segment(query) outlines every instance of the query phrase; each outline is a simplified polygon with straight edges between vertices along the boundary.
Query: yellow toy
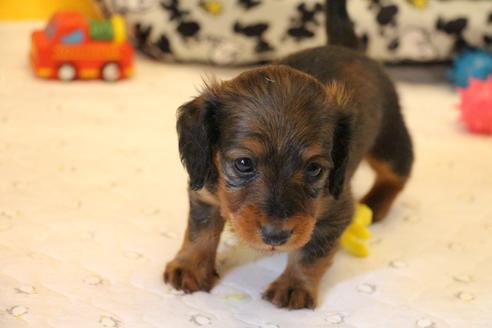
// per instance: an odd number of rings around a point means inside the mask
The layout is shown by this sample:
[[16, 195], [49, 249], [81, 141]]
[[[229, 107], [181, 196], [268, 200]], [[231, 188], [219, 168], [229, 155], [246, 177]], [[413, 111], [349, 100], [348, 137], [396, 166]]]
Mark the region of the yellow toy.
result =
[[407, 0], [416, 7], [420, 9], [424, 9], [427, 5], [429, 0]]
[[217, 16], [221, 15], [223, 7], [222, 3], [220, 1], [212, 0], [204, 0], [199, 3], [202, 9], [203, 9], [211, 15], [216, 16]]
[[355, 256], [360, 257], [364, 257], [368, 256], [369, 252], [368, 247], [360, 240], [366, 240], [370, 239], [372, 235], [368, 228], [372, 221], [372, 217], [373, 215], [371, 209], [367, 206], [363, 204], [358, 204], [356, 208], [352, 222], [346, 229], [343, 233], [341, 237], [341, 243], [342, 247], [346, 249], [350, 253]]

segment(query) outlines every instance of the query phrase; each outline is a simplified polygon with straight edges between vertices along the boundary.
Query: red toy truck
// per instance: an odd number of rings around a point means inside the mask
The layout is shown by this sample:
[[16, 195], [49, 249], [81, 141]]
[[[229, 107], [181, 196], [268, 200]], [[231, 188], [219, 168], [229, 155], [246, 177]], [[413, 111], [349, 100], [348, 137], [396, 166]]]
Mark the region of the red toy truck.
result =
[[67, 81], [78, 79], [94, 79], [101, 78], [107, 81], [114, 81], [128, 77], [133, 74], [133, 49], [126, 39], [126, 31], [123, 19], [119, 16], [114, 16], [110, 19], [102, 21], [94, 20], [88, 20], [78, 12], [58, 12], [53, 16], [45, 29], [34, 31], [31, 37], [31, 47], [30, 58], [33, 69], [36, 76]]

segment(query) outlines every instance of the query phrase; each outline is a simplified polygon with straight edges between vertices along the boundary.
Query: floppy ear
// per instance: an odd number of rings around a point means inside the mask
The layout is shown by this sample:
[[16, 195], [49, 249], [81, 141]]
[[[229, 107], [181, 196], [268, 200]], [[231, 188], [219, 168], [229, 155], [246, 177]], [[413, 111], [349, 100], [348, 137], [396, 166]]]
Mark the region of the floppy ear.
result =
[[328, 84], [326, 89], [331, 105], [335, 109], [334, 118], [335, 124], [332, 141], [331, 157], [333, 164], [333, 168], [330, 173], [328, 180], [328, 191], [337, 199], [343, 191], [345, 183], [346, 174], [350, 151], [353, 117], [350, 111], [350, 105], [352, 97], [351, 91], [344, 83], [337, 81], [333, 81]]
[[178, 109], [177, 128], [179, 143], [179, 149], [181, 160], [187, 170], [189, 177], [189, 184], [191, 189], [196, 190], [201, 189], [206, 182], [214, 183], [216, 179], [216, 170], [212, 160], [212, 152], [213, 148], [218, 141], [219, 133], [216, 120], [217, 116], [218, 104], [210, 100], [206, 100], [204, 94], [183, 105]]
[[335, 199], [338, 199], [344, 188], [347, 166], [349, 158], [351, 133], [351, 115], [343, 113], [337, 115], [333, 138], [333, 143], [331, 153], [333, 164], [333, 168], [330, 173], [328, 179], [328, 189]]

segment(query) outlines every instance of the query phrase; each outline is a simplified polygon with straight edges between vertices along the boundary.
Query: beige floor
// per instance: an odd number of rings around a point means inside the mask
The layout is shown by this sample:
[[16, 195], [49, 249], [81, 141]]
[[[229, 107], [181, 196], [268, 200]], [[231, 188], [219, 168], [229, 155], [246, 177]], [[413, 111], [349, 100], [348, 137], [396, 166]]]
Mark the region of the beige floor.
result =
[[[466, 134], [457, 122], [457, 95], [444, 83], [423, 83], [399, 82], [403, 106], [416, 144], [417, 162], [413, 179], [384, 224], [373, 227], [374, 237], [370, 243], [371, 255], [365, 259], [357, 259], [343, 252], [337, 256], [333, 267], [323, 280], [319, 310], [291, 312], [280, 310], [261, 300], [260, 293], [282, 270], [286, 256], [258, 257], [230, 236], [225, 236], [219, 259], [219, 271], [225, 276], [211, 294], [199, 293], [187, 297], [168, 288], [161, 280], [162, 269], [178, 248], [185, 225], [187, 205], [185, 193], [186, 177], [178, 159], [175, 130], [175, 109], [194, 94], [205, 72], [228, 78], [236, 71], [218, 70], [197, 66], [178, 66], [157, 64], [139, 57], [135, 79], [123, 83], [79, 82], [64, 84], [34, 79], [27, 64], [28, 31], [36, 25], [3, 23], [0, 29], [0, 327], [198, 327], [490, 327], [492, 320], [492, 139]], [[355, 190], [360, 195], [367, 186], [371, 177], [365, 166], [355, 180]], [[431, 71], [423, 74], [433, 79]]]

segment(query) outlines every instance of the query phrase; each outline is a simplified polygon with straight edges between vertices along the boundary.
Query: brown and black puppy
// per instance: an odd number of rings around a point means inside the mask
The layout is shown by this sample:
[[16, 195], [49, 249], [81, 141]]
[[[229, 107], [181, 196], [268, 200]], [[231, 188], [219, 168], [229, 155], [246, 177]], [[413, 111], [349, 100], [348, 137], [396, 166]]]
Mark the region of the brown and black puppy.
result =
[[409, 177], [413, 161], [412, 144], [401, 114], [397, 94], [392, 83], [377, 63], [351, 50], [332, 46], [311, 49], [297, 53], [277, 63], [250, 70], [231, 80], [206, 86], [202, 94], [179, 109], [177, 126], [180, 154], [190, 177], [188, 226], [182, 247], [174, 259], [166, 265], [164, 276], [166, 282], [185, 292], [210, 291], [218, 277], [215, 268], [216, 249], [226, 220], [230, 221], [234, 230], [245, 242], [258, 249], [289, 251], [288, 264], [282, 275], [270, 285], [263, 297], [280, 307], [296, 308], [313, 308], [316, 303], [318, 285], [337, 248], [339, 237], [351, 220], [354, 210], [354, 200], [351, 193], [350, 180], [360, 162], [365, 158], [376, 172], [375, 184], [362, 201], [373, 209], [376, 221], [382, 219]]

